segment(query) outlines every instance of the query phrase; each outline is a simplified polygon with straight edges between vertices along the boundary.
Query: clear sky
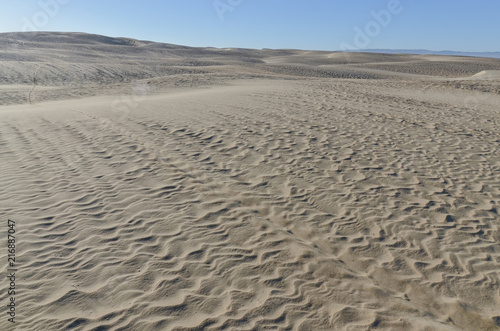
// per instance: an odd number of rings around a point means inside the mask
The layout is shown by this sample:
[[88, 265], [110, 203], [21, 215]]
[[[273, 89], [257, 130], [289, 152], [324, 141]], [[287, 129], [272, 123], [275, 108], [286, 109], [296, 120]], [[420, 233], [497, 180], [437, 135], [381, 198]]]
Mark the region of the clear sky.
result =
[[317, 50], [339, 50], [344, 48], [371, 49], [418, 49], [468, 51], [500, 51], [500, 0], [141, 0], [0, 0], [0, 32], [7, 32], [28, 30], [85, 32], [118, 37], [126, 37], [193, 46], [312, 49]]

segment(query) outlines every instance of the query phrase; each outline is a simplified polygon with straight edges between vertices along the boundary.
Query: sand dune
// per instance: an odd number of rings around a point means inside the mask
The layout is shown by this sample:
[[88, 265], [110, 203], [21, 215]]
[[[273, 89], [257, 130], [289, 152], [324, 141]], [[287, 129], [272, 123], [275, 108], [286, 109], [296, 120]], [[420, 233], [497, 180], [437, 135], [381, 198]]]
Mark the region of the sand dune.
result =
[[500, 70], [484, 70], [472, 76], [471, 79], [475, 79], [494, 80], [500, 80]]
[[[83, 34], [31, 33], [23, 34], [0, 34], [0, 128], [1, 182], [0, 207], [3, 217], [17, 221], [17, 330], [495, 330], [500, 328], [500, 134], [500, 81], [495, 70], [500, 70], [500, 60], [475, 58], [355, 53], [351, 54], [289, 50], [261, 50], [197, 48]], [[4, 314], [0, 321], [0, 330], [13, 329]], [[0, 300], [5, 304], [10, 297], [2, 290]], [[0, 259], [7, 261], [5, 248]]]

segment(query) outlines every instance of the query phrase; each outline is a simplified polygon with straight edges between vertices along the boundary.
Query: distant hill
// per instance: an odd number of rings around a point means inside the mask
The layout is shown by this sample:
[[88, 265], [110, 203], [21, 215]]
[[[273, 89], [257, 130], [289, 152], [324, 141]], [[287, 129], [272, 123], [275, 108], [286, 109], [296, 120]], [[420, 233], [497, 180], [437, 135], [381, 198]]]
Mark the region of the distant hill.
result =
[[396, 76], [406, 78], [411, 77], [429, 76], [453, 78], [470, 77], [483, 71], [500, 71], [500, 58], [459, 57], [432, 55], [414, 55], [393, 53], [413, 53], [428, 54], [429, 51], [411, 50], [377, 50], [353, 53], [320, 51], [267, 49], [262, 50], [234, 48], [193, 47], [126, 38], [117, 38], [99, 35], [71, 32], [19, 32], [15, 33], [0, 33], [0, 85], [55, 86], [68, 88], [93, 85], [100, 86], [133, 82], [139, 80], [154, 80], [153, 85], [160, 81], [166, 86], [211, 84], [214, 79], [257, 78], [299, 79], [310, 78], [354, 79], [389, 79]]
[[349, 52], [363, 52], [374, 53], [397, 54], [403, 54], [436, 55], [463, 56], [478, 57], [500, 58], [500, 52], [470, 52], [448, 51], [434, 51], [422, 49], [369, 49], [365, 50], [349, 50]]

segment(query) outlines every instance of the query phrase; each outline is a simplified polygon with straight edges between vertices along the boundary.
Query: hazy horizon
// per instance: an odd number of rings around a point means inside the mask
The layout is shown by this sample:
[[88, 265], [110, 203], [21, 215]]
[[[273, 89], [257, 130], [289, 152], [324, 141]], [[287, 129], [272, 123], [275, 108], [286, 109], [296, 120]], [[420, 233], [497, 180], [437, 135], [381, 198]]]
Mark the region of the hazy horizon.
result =
[[359, 1], [355, 3], [335, 3], [320, 1], [312, 4], [298, 1], [278, 1], [267, 3], [261, 0], [250, 1], [242, 0], [197, 0], [186, 3], [181, 1], [141, 4], [137, 2], [119, 2], [114, 0], [103, 3], [91, 0], [84, 3], [71, 0], [32, 0], [21, 3], [7, 3], [2, 5], [0, 32], [43, 31], [66, 32], [80, 32], [199, 47], [297, 49], [330, 51], [391, 49], [469, 52], [499, 52], [498, 44], [491, 41], [500, 39], [500, 23], [494, 18], [500, 9], [500, 3], [493, 1], [483, 1], [480, 6], [463, 1], [441, 1], [437, 3], [429, 1], [395, 0]]

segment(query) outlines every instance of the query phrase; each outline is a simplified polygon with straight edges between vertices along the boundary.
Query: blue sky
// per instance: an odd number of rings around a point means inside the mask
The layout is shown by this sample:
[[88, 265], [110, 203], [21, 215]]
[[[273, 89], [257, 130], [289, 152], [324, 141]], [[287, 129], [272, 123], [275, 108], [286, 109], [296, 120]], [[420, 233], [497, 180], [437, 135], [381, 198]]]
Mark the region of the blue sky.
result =
[[392, 49], [417, 49], [471, 51], [500, 51], [500, 0], [274, 0], [145, 0], [141, 1], [123, 0], [34, 0], [12, 1], [3, 0], [0, 6], [0, 32], [29, 30], [52, 31], [74, 31], [101, 34], [116, 37], [125, 37], [194, 46], [265, 48], [286, 48], [328, 50], [338, 50], [343, 48]]

